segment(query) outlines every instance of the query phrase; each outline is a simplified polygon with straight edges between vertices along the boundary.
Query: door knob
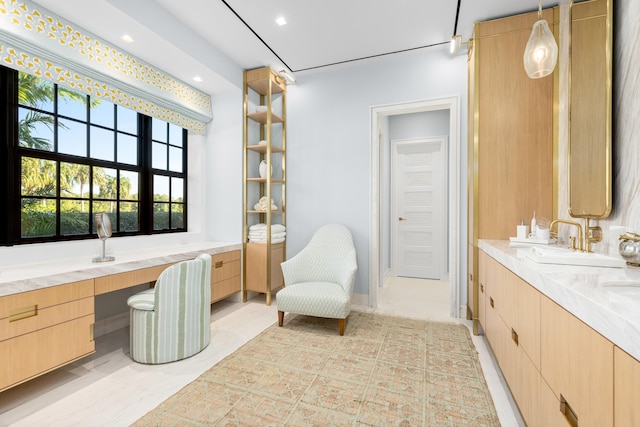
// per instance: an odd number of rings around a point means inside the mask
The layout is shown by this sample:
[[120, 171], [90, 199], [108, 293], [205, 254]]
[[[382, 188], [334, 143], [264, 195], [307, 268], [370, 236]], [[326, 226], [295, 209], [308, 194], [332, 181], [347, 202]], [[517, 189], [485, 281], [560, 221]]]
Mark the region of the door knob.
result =
[[398, 220], [401, 221], [405, 221], [408, 219], [401, 217], [399, 217]]

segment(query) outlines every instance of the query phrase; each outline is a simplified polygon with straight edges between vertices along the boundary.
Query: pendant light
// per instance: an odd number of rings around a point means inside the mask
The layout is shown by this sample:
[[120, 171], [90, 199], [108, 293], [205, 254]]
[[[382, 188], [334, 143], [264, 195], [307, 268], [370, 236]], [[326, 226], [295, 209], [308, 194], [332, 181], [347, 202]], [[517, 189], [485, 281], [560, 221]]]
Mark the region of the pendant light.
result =
[[542, 18], [542, 0], [539, 0], [538, 21], [534, 23], [531, 34], [526, 46], [523, 58], [525, 70], [530, 78], [534, 79], [544, 77], [552, 73], [556, 65], [558, 53], [558, 48], [554, 37], [549, 28], [547, 21]]

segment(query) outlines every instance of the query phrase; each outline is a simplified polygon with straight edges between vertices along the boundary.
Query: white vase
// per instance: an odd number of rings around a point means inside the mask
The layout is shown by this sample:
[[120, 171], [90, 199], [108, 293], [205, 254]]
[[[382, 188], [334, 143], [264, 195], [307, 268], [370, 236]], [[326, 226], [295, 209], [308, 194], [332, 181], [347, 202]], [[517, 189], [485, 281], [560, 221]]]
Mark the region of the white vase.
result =
[[[266, 160], [262, 160], [260, 163], [259, 168], [259, 176], [262, 178], [266, 178], [267, 170], [267, 164]], [[272, 166], [271, 169], [270, 176], [272, 172]]]

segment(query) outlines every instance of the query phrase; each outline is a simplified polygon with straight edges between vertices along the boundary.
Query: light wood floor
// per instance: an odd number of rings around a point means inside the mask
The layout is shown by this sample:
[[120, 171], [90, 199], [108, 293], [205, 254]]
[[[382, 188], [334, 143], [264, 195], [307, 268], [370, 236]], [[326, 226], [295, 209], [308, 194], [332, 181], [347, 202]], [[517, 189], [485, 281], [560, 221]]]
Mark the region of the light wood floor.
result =
[[[195, 379], [203, 372], [275, 322], [277, 318], [275, 302], [268, 308], [264, 303], [264, 298], [259, 296], [244, 304], [232, 301], [223, 301], [212, 305], [212, 344], [202, 352], [186, 360], [168, 364], [151, 366], [134, 363], [129, 357], [128, 329], [124, 328], [96, 339], [96, 353], [88, 357], [0, 394], [0, 426], [110, 426], [128, 426], [184, 386]], [[448, 283], [421, 281], [414, 279], [399, 279], [386, 284], [380, 289], [377, 313], [435, 320], [458, 321], [469, 325], [469, 321], [449, 318]], [[502, 426], [522, 425], [509, 399], [482, 337], [473, 337]], [[356, 309], [370, 311], [367, 307], [353, 307]]]

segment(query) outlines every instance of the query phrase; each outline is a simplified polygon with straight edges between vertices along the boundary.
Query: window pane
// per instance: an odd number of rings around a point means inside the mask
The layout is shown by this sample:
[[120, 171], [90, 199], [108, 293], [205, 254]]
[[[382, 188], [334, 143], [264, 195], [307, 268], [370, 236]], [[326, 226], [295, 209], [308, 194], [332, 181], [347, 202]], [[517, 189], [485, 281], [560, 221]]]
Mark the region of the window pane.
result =
[[56, 229], [56, 199], [32, 199], [24, 198], [21, 203], [21, 237], [25, 238], [32, 237], [42, 237], [55, 235]]
[[111, 129], [115, 129], [114, 117], [114, 104], [108, 101], [97, 99], [92, 98], [91, 103], [92, 103], [91, 107], [90, 112], [91, 123], [101, 125], [107, 127]]
[[167, 133], [168, 123], [154, 118], [152, 118], [152, 140], [157, 141], [163, 142], [167, 142]]
[[183, 172], [183, 149], [170, 146], [169, 149], [169, 160], [170, 164], [168, 169], [175, 172]]
[[58, 127], [58, 152], [61, 153], [86, 157], [87, 153], [86, 148], [86, 124], [67, 120], [60, 119]]
[[91, 125], [90, 132], [90, 158], [112, 161], [114, 161], [115, 157], [114, 150], [114, 132], [97, 127]]
[[60, 231], [61, 235], [75, 235], [86, 234], [90, 231], [89, 223], [90, 219], [88, 206], [88, 202], [84, 200], [61, 200], [60, 217]]
[[22, 108], [18, 108], [18, 130], [19, 146], [26, 147], [47, 151], [53, 151], [54, 146], [53, 141], [53, 132], [54, 116]]
[[120, 133], [117, 133], [117, 161], [121, 163], [129, 164], [134, 165], [138, 165], [137, 146], [137, 138], [135, 137]]
[[120, 200], [139, 200], [139, 175], [137, 172], [127, 171], [120, 171]]
[[[93, 188], [94, 198], [116, 200], [118, 187], [117, 182], [117, 170], [108, 168], [94, 167]], [[110, 205], [109, 212], [113, 212], [116, 206]]]
[[80, 198], [89, 198], [89, 166], [85, 165], [62, 162], [60, 165], [60, 170], [61, 196], [65, 197]]
[[171, 200], [174, 202], [184, 202], [184, 181], [182, 178], [178, 178], [172, 177], [171, 180]]
[[25, 196], [55, 196], [57, 187], [56, 181], [57, 175], [55, 161], [27, 157], [23, 157], [21, 164], [21, 193]]
[[53, 105], [54, 87], [53, 83], [48, 81], [26, 73], [19, 72], [19, 87], [18, 100], [19, 104], [29, 106], [53, 113]]
[[167, 170], [167, 144], [153, 142], [152, 147], [152, 167], [156, 169]]
[[134, 202], [122, 202], [119, 204], [120, 208], [120, 231], [127, 232], [134, 232], [139, 231], [139, 204]]
[[153, 201], [161, 201], [165, 202], [169, 201], [169, 177], [166, 176], [154, 175], [153, 180]]
[[117, 106], [117, 130], [133, 134], [138, 134], [137, 115], [135, 111], [127, 109], [123, 107]]
[[174, 146], [182, 147], [183, 145], [183, 129], [180, 127], [173, 124], [169, 124], [169, 141], [171, 145], [176, 145]]
[[153, 228], [155, 230], [162, 230], [169, 229], [169, 213], [168, 211], [169, 207], [169, 203], [153, 203], [153, 219], [154, 223]]
[[87, 97], [86, 95], [58, 86], [58, 114], [64, 116], [84, 121], [87, 121], [87, 110], [86, 105]]
[[183, 204], [171, 204], [171, 229], [179, 229], [184, 228], [183, 208]]

